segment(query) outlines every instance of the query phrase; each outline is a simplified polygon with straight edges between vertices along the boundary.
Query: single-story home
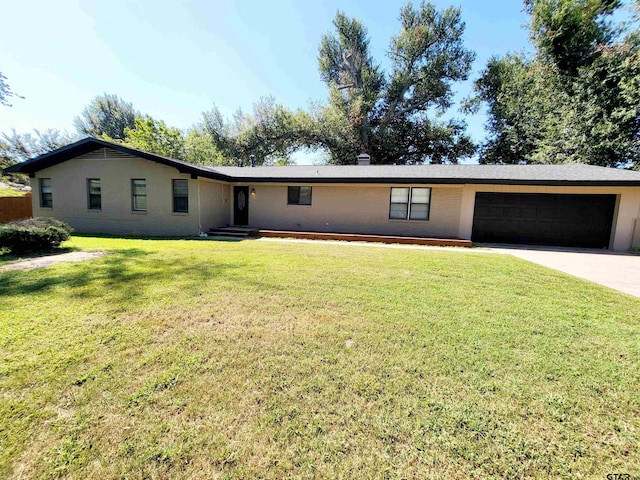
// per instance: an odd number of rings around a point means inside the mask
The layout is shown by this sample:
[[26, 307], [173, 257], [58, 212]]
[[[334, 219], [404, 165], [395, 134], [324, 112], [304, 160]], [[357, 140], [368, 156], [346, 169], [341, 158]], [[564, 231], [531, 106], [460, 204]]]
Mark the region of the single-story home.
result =
[[34, 216], [52, 216], [69, 223], [79, 232], [136, 235], [173, 236], [194, 236], [215, 227], [248, 226], [256, 229], [464, 239], [472, 241], [605, 248], [620, 251], [640, 247], [640, 172], [576, 164], [550, 165], [424, 165], [402, 166], [356, 164], [349, 166], [294, 166], [224, 167], [200, 166], [92, 138], [88, 138], [6, 169], [5, 173], [26, 173], [31, 177]]

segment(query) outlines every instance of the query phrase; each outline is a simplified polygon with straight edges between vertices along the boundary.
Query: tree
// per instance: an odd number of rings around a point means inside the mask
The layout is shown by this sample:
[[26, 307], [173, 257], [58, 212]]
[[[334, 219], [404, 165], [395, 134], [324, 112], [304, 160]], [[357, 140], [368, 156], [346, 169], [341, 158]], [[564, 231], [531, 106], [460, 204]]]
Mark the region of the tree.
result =
[[524, 3], [531, 16], [531, 33], [536, 50], [532, 56], [509, 54], [501, 58], [492, 58], [475, 85], [475, 97], [467, 105], [472, 109], [483, 103], [488, 106], [489, 119], [486, 125], [489, 135], [481, 150], [480, 161], [486, 163], [554, 163], [577, 162], [614, 167], [638, 167], [640, 162], [640, 44], [637, 29], [625, 32], [622, 25], [613, 25], [610, 20], [620, 6], [619, 2], [608, 0], [528, 0]]
[[86, 106], [80, 115], [75, 117], [74, 121], [77, 131], [81, 134], [104, 138], [114, 140], [123, 140], [125, 137], [125, 129], [130, 129], [134, 128], [135, 119], [141, 115], [133, 109], [132, 103], [125, 102], [116, 95], [104, 94], [97, 96]]
[[22, 162], [69, 144], [76, 140], [76, 137], [66, 132], [55, 129], [48, 129], [42, 132], [35, 129], [33, 133], [18, 134], [14, 129], [11, 135], [4, 133], [0, 139], [0, 168], [5, 168], [16, 163]]
[[621, 6], [621, 2], [617, 0], [525, 0], [525, 9], [531, 16], [530, 30], [532, 39], [539, 53], [547, 62], [555, 65], [559, 71], [567, 75], [576, 76], [582, 67], [588, 67], [598, 55], [598, 46], [610, 44], [616, 35], [616, 29], [608, 22], [612, 13]]
[[467, 111], [476, 111], [481, 101], [488, 106], [488, 120], [485, 128], [490, 132], [488, 138], [480, 148], [480, 163], [520, 163], [531, 162], [537, 145], [541, 138], [544, 124], [560, 102], [555, 97], [562, 92], [548, 84], [555, 79], [543, 63], [530, 61], [521, 55], [512, 54], [502, 58], [493, 57], [480, 77], [475, 83], [475, 96], [466, 104]]
[[215, 105], [208, 111], [203, 113], [203, 127], [222, 156], [227, 159], [241, 160], [247, 164], [252, 154], [257, 164], [273, 164], [277, 161], [287, 163], [291, 155], [304, 144], [303, 138], [309, 128], [306, 124], [309, 120], [308, 115], [303, 112], [291, 112], [282, 105], [277, 103], [273, 97], [264, 97], [254, 104], [252, 114], [246, 114], [239, 110], [233, 115], [232, 119], [225, 119]]
[[[10, 135], [3, 133], [0, 137], [0, 176], [1, 170], [17, 163], [25, 161], [40, 155], [64, 146], [78, 139], [64, 131], [53, 129], [49, 129], [42, 132], [35, 129], [33, 133], [18, 134], [14, 129]], [[16, 183], [29, 184], [28, 179], [26, 175], [16, 174], [12, 174], [5, 183]]]
[[307, 140], [309, 146], [328, 149], [331, 163], [354, 163], [356, 154], [362, 151], [369, 153], [375, 163], [455, 163], [458, 159], [473, 154], [474, 146], [465, 132], [465, 123], [459, 120], [441, 121], [437, 118], [453, 105], [453, 84], [468, 77], [474, 54], [464, 47], [462, 39], [465, 27], [459, 8], [448, 8], [441, 12], [428, 2], [422, 2], [416, 9], [410, 2], [400, 10], [401, 32], [391, 40], [389, 51], [391, 71], [386, 75], [370, 56], [367, 30], [359, 20], [350, 18], [339, 11], [334, 20], [335, 34], [325, 35], [322, 39], [318, 55], [320, 73], [330, 92], [329, 105], [316, 111]]
[[0, 105], [10, 107], [13, 105], [9, 101], [10, 97], [25, 98], [12, 91], [9, 85], [6, 81], [7, 77], [0, 72]]
[[224, 156], [217, 147], [211, 136], [200, 124], [190, 129], [184, 137], [185, 154], [186, 156], [185, 160], [191, 163], [201, 165], [235, 165], [235, 160]]
[[124, 131], [124, 144], [140, 150], [175, 159], [186, 160], [185, 141], [181, 131], [176, 128], [172, 128], [167, 126], [164, 121], [156, 120], [149, 116], [135, 119], [133, 128], [126, 127]]

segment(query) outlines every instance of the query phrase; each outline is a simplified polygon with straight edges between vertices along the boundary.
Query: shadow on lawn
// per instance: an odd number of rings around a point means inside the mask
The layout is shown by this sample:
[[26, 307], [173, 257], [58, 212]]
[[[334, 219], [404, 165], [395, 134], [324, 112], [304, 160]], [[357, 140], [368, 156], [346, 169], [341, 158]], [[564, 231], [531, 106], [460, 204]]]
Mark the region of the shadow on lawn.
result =
[[[61, 272], [50, 267], [28, 271], [0, 271], [0, 296], [7, 296], [43, 292], [60, 285], [65, 285], [71, 287], [82, 287], [104, 276], [101, 268], [96, 268], [96, 263], [81, 262], [83, 263], [63, 263], [58, 265], [67, 267]], [[120, 267], [108, 268], [108, 275], [116, 277], [126, 269], [127, 260], [144, 254], [143, 250], [135, 249], [116, 251], [109, 260], [104, 262], [108, 265], [114, 265], [120, 262]], [[48, 254], [67, 253], [62, 250], [72, 251], [74, 249], [61, 249]]]
[[275, 286], [246, 277], [247, 265], [242, 263], [233, 263], [210, 259], [191, 262], [189, 258], [179, 257], [164, 258], [160, 256], [149, 258], [155, 254], [141, 249], [133, 248], [108, 252], [108, 255], [92, 261], [61, 264], [64, 268], [48, 268], [30, 271], [0, 271], [0, 298], [7, 296], [43, 293], [57, 287], [64, 287], [57, 294], [76, 299], [87, 299], [107, 297], [112, 301], [136, 302], [143, 299], [149, 301], [146, 293], [151, 288], [158, 288], [159, 285], [175, 283], [176, 295], [185, 289], [193, 294], [206, 293], [208, 284], [212, 279], [219, 278], [232, 283], [233, 288], [238, 287], [256, 288], [262, 291], [275, 289]]
[[11, 262], [21, 260], [26, 260], [56, 255], [77, 251], [79, 249], [75, 247], [61, 247], [48, 251], [44, 252], [32, 253], [27, 253], [18, 255], [8, 252], [4, 253], [0, 253], [0, 265]]

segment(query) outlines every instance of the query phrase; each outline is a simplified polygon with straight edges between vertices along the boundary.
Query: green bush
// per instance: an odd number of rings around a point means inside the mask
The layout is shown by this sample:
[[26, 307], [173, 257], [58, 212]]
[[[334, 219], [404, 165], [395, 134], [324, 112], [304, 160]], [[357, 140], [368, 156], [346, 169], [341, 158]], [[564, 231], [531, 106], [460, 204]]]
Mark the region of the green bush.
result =
[[58, 220], [51, 218], [33, 218], [19, 221], [11, 222], [0, 226], [0, 249], [6, 248], [12, 253], [16, 254], [40, 252], [50, 251], [60, 245], [60, 243], [68, 239], [72, 230], [70, 226]]

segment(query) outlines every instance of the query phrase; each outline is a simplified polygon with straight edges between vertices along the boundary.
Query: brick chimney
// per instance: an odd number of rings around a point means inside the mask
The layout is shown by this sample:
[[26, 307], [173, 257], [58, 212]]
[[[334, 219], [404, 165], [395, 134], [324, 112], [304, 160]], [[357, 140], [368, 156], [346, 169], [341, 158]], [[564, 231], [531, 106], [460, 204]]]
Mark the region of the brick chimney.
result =
[[367, 165], [371, 165], [371, 159], [370, 155], [365, 153], [362, 153], [357, 156], [357, 165], [362, 166]]

